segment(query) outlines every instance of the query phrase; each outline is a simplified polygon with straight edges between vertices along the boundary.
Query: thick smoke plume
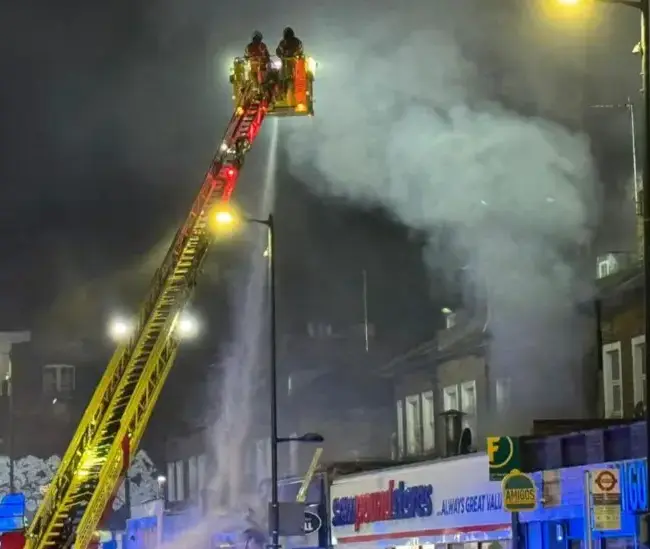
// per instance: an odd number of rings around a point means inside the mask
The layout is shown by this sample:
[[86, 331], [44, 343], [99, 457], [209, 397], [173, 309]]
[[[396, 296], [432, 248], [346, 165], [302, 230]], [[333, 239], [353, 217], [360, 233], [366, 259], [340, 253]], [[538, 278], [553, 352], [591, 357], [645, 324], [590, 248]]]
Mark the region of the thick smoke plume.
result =
[[[498, 22], [470, 29], [467, 14], [455, 20], [448, 15], [439, 19], [423, 10], [400, 14], [384, 14], [380, 20], [367, 22], [362, 29], [331, 31], [327, 39], [306, 45], [321, 62], [315, 83], [316, 115], [311, 125], [298, 121], [287, 142], [293, 169], [307, 181], [315, 181], [320, 191], [346, 197], [359, 204], [381, 205], [401, 222], [430, 236], [432, 244], [443, 227], [453, 229], [456, 252], [470, 260], [466, 270], [489, 311], [490, 348], [489, 377], [510, 378], [519, 422], [506, 427], [525, 429], [530, 418], [575, 415], [582, 413], [578, 375], [584, 344], [584, 327], [576, 310], [576, 302], [584, 290], [576, 274], [576, 254], [588, 240], [595, 180], [587, 140], [548, 120], [519, 114], [506, 104], [515, 103], [527, 94], [524, 84], [507, 92], [485, 77], [509, 48], [520, 48], [524, 43], [497, 44], [501, 33]], [[517, 63], [504, 64], [510, 88], [517, 79]], [[426, 261], [440, 269], [433, 245], [427, 251]], [[473, 61], [488, 50], [493, 57], [480, 65]], [[548, 101], [539, 110], [549, 113]], [[540, 98], [539, 88], [529, 98]]]

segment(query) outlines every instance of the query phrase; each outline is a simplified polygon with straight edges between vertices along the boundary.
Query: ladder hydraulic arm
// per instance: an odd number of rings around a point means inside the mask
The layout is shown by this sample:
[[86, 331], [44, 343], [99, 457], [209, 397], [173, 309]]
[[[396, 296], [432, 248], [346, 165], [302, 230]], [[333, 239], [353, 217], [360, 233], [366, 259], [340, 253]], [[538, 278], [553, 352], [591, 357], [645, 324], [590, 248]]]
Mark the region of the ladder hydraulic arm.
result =
[[78, 549], [87, 549], [105, 510], [111, 504], [129, 464], [129, 456], [135, 455], [146, 426], [177, 352], [179, 341], [175, 330], [180, 313], [188, 301], [212, 238], [208, 226], [208, 215], [216, 203], [229, 200], [234, 190], [245, 155], [258, 134], [267, 111], [269, 97], [250, 84], [244, 87], [219, 149], [215, 155], [188, 216], [176, 235], [162, 264], [154, 276], [149, 293], [141, 308], [133, 335], [115, 351], [39, 508], [27, 532], [26, 545], [28, 549], [63, 548], [73, 544]]

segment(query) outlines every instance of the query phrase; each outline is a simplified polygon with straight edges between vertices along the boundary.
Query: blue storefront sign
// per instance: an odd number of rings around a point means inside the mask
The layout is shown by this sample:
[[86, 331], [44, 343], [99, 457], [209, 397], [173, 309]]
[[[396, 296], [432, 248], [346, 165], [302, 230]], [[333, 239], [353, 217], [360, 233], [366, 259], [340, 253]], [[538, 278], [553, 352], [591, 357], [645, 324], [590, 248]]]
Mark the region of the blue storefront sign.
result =
[[[575, 539], [584, 539], [585, 493], [585, 472], [608, 468], [617, 468], [619, 472], [622, 510], [620, 530], [603, 532], [599, 531], [592, 531], [592, 538], [596, 540], [607, 538], [621, 538], [635, 539], [638, 535], [638, 515], [646, 510], [648, 506], [647, 473], [648, 475], [646, 459], [630, 460], [559, 469], [559, 501], [552, 505], [541, 504], [535, 511], [520, 513], [520, 522], [525, 524], [527, 547], [537, 549], [552, 549], [556, 546], [547, 541], [552, 538]], [[542, 473], [538, 472], [533, 474], [540, 496], [545, 492]]]
[[614, 463], [614, 466], [619, 469], [620, 475], [621, 488], [622, 510], [628, 513], [640, 513], [648, 509], [647, 478], [647, 461], [640, 459], [638, 460]]

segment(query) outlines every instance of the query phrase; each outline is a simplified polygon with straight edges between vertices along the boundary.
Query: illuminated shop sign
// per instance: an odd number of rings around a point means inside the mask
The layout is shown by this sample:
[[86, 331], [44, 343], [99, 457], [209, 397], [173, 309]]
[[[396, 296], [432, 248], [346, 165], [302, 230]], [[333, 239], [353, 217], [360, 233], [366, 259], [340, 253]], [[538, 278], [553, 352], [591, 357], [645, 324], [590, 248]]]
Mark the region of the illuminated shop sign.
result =
[[502, 495], [499, 491], [495, 493], [486, 493], [446, 499], [442, 500], [440, 508], [436, 513], [436, 516], [445, 516], [487, 512], [498, 511], [502, 510]]
[[357, 532], [362, 524], [365, 524], [393, 520], [397, 520], [431, 516], [433, 512], [433, 503], [432, 499], [433, 489], [432, 484], [407, 487], [404, 481], [397, 483], [393, 480], [389, 480], [387, 490], [346, 497], [335, 498], [332, 503], [332, 523], [334, 527], [349, 525], [354, 525]]
[[615, 466], [619, 469], [620, 475], [622, 505], [623, 511], [633, 513], [647, 510], [648, 503], [647, 492], [647, 465], [645, 460], [636, 460], [632, 461], [616, 463]]

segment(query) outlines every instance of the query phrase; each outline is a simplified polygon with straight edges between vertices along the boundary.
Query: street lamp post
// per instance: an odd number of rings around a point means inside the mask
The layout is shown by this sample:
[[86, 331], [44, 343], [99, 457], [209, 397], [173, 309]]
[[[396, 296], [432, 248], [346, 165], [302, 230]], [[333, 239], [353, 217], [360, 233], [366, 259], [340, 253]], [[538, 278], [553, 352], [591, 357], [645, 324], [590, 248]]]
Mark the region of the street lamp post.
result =
[[[290, 437], [278, 437], [277, 371], [277, 326], [276, 303], [276, 256], [274, 215], [270, 213], [267, 219], [243, 218], [246, 223], [262, 225], [267, 228], [267, 248], [264, 254], [268, 261], [269, 310], [269, 322], [270, 384], [270, 432], [271, 454], [271, 495], [269, 519], [271, 538], [270, 549], [280, 549], [279, 539], [280, 535], [279, 492], [278, 488], [279, 482], [278, 447], [280, 443], [300, 442], [317, 443], [324, 440], [320, 434], [314, 433], [306, 433], [300, 436]], [[237, 223], [236, 216], [229, 209], [220, 209], [215, 214], [213, 218], [217, 226], [231, 226]]]
[[278, 438], [277, 373], [277, 359], [276, 326], [277, 322], [276, 311], [276, 278], [275, 245], [275, 231], [273, 214], [269, 214], [267, 221], [255, 220], [266, 225], [268, 242], [267, 246], [268, 262], [269, 305], [270, 309], [269, 345], [270, 359], [270, 409], [271, 465], [271, 504], [270, 509], [271, 549], [279, 549], [279, 505], [278, 482]]

